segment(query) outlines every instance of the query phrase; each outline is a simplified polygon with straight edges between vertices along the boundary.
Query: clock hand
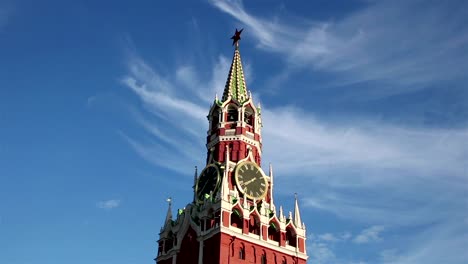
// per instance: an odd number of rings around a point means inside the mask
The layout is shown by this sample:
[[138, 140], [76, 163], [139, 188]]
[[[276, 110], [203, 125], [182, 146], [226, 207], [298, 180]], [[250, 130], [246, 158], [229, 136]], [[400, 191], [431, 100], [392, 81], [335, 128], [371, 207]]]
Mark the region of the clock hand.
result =
[[207, 186], [208, 182], [205, 182], [205, 183], [201, 189], [203, 192], [206, 186]]
[[248, 185], [257, 179], [255, 178], [252, 179], [244, 183], [246, 185]]

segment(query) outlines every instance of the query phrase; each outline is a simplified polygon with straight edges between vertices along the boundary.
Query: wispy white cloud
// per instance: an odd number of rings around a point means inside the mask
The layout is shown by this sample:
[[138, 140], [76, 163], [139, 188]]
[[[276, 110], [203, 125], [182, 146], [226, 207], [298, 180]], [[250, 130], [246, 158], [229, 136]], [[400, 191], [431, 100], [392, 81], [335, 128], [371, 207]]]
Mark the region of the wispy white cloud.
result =
[[319, 264], [338, 263], [337, 258], [335, 254], [331, 248], [326, 243], [318, 242], [312, 241], [314, 242], [309, 242], [310, 247], [309, 245], [308, 251], [310, 255], [311, 260], [315, 263]]
[[324, 242], [330, 243], [343, 242], [347, 241], [351, 239], [352, 235], [349, 231], [342, 233], [335, 233], [337, 234], [331, 233], [326, 233], [322, 234], [314, 235], [312, 237], [315, 241]]
[[312, 261], [315, 263], [326, 264], [339, 264], [362, 263], [367, 263], [360, 260], [344, 259], [334, 252], [338, 251], [337, 246], [356, 247], [361, 246], [356, 243], [350, 244], [356, 240], [363, 241], [359, 243], [372, 243], [380, 240], [379, 234], [382, 230], [378, 230], [379, 226], [374, 226], [363, 230], [355, 238], [349, 231], [338, 233], [308, 234], [308, 251]]
[[95, 96], [89, 96], [87, 99], [87, 105], [88, 107], [92, 106], [92, 104], [96, 101], [97, 97], [98, 96], [93, 95]]
[[[128, 74], [122, 78], [121, 83], [137, 95], [143, 106], [147, 110], [145, 114], [131, 109], [134, 120], [151, 136], [145, 138], [132, 136], [123, 131], [119, 132], [124, 139], [138, 154], [151, 163], [174, 170], [185, 175], [192, 175], [192, 165], [203, 163], [203, 157], [199, 154], [203, 152], [204, 139], [200, 135], [206, 134], [207, 124], [206, 116], [209, 106], [213, 102], [215, 93], [221, 96], [226, 78], [226, 74], [229, 70], [229, 63], [226, 57], [219, 56], [212, 71], [211, 78], [207, 84], [198, 79], [199, 73], [193, 65], [189, 64], [181, 65], [172, 73], [164, 75], [156, 71], [134, 52], [130, 52], [127, 60]], [[186, 167], [180, 165], [180, 159], [190, 160], [195, 163]], [[145, 117], [149, 113], [150, 117]]]
[[334, 242], [338, 240], [338, 238], [334, 235], [330, 233], [324, 233], [326, 234], [319, 235], [319, 237], [321, 240]]
[[381, 259], [383, 264], [416, 263], [426, 263], [430, 264], [445, 263], [464, 264], [468, 258], [468, 253], [466, 250], [466, 246], [468, 239], [468, 232], [466, 224], [459, 222], [457, 220], [436, 224], [435, 224], [429, 229], [412, 237], [406, 245], [398, 250], [394, 249], [386, 250], [381, 253]]
[[106, 209], [108, 210], [116, 208], [120, 206], [121, 202], [120, 200], [112, 199], [110, 200], [100, 201], [97, 203], [96, 204], [97, 207], [102, 209]]
[[257, 40], [260, 48], [284, 55], [290, 67], [303, 67], [338, 73], [334, 85], [340, 85], [371, 81], [380, 81], [374, 89], [384, 94], [391, 94], [411, 91], [424, 88], [430, 82], [465, 78], [465, 73], [468, 69], [468, 55], [464, 50], [468, 42], [468, 28], [464, 22], [468, 14], [466, 3], [461, 2], [445, 3], [413, 1], [374, 1], [365, 8], [336, 21], [309, 21], [301, 25], [291, 23], [290, 19], [278, 17], [260, 17], [248, 12], [241, 1], [211, 0], [214, 6], [241, 22], [252, 32], [251, 36]]
[[[401, 126], [369, 120], [362, 120], [344, 121], [339, 123], [320, 120], [314, 117], [313, 113], [308, 113], [298, 109], [286, 108], [266, 109], [262, 112], [265, 125], [264, 132], [264, 139], [276, 147], [266, 149], [265, 156], [277, 162], [278, 169], [290, 173], [294, 171], [320, 171], [320, 169], [339, 166], [345, 168], [350, 166], [371, 169], [397, 169], [402, 168], [427, 173], [428, 176], [442, 172], [454, 176], [462, 176], [464, 172], [463, 162], [466, 158], [466, 140], [468, 140], [468, 129], [440, 129], [414, 128]], [[279, 160], [289, 160], [292, 162], [284, 163]], [[282, 149], [281, 153], [274, 150]], [[281, 126], [274, 125], [281, 123]]]
[[381, 233], [386, 229], [382, 226], [376, 225], [368, 228], [364, 230], [358, 235], [352, 241], [358, 244], [361, 244], [373, 242], [380, 241], [382, 240]]

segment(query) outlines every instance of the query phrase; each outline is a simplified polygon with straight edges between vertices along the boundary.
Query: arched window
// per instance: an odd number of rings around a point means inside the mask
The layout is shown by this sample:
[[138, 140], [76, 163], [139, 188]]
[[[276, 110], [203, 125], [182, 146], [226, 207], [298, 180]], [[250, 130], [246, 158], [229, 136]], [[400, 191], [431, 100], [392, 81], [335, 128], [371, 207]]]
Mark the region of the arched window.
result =
[[164, 249], [164, 240], [163, 242], [162, 240], [158, 242], [158, 256], [159, 256], [163, 253]]
[[218, 128], [219, 120], [219, 110], [218, 108], [214, 110], [211, 116], [211, 130], [213, 131], [217, 129]]
[[245, 250], [242, 244], [239, 249], [239, 259], [245, 260]]
[[284, 256], [281, 263], [283, 264], [287, 264], [287, 261], [285, 257]]
[[234, 122], [238, 121], [238, 112], [237, 108], [233, 105], [229, 105], [228, 107], [227, 116], [227, 122]]
[[294, 230], [289, 225], [286, 230], [286, 243], [291, 246], [296, 247], [296, 234]]
[[266, 254], [267, 253], [263, 252], [261, 258], [261, 264], [267, 264], [267, 259]]
[[166, 241], [165, 239], [165, 243], [164, 247], [166, 252], [172, 249], [174, 245], [174, 235], [171, 230], [168, 235]]
[[247, 107], [244, 112], [244, 122], [248, 125], [253, 126], [254, 122], [254, 112], [251, 107]]
[[242, 215], [238, 209], [233, 209], [232, 213], [231, 214], [231, 226], [236, 227], [242, 229], [243, 225]]
[[256, 215], [252, 214], [250, 217], [249, 224], [249, 232], [254, 234], [259, 235], [260, 233], [260, 221]]

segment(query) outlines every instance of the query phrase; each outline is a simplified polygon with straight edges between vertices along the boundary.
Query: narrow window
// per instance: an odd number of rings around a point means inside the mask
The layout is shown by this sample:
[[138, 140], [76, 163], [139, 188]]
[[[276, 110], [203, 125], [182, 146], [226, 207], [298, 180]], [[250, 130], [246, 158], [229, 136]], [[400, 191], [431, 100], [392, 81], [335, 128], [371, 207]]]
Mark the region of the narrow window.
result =
[[219, 120], [219, 112], [218, 110], [214, 110], [212, 115], [211, 118], [211, 123], [212, 125], [211, 130], [214, 131], [218, 128]]
[[239, 250], [239, 259], [245, 260], [245, 250], [242, 246]]
[[261, 264], [267, 264], [266, 254], [264, 252], [261, 257]]
[[252, 109], [250, 108], [246, 108], [244, 112], [244, 120], [247, 125], [253, 126], [253, 121], [254, 113]]

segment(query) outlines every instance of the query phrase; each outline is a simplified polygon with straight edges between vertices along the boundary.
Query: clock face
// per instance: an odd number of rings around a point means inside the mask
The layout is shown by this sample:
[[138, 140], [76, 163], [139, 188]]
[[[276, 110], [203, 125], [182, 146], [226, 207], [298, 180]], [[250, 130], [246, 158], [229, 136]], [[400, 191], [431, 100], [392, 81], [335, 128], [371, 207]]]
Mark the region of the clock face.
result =
[[254, 199], [259, 199], [263, 198], [267, 194], [268, 186], [268, 182], [261, 169], [257, 164], [249, 161], [243, 162], [237, 165], [235, 172], [235, 177], [236, 183], [240, 191], [249, 198]]
[[210, 194], [210, 192], [214, 193], [217, 187], [219, 182], [220, 176], [219, 170], [217, 166], [213, 164], [210, 164], [202, 171], [197, 181], [196, 187], [196, 191], [197, 197], [199, 201], [203, 201], [206, 194]]

